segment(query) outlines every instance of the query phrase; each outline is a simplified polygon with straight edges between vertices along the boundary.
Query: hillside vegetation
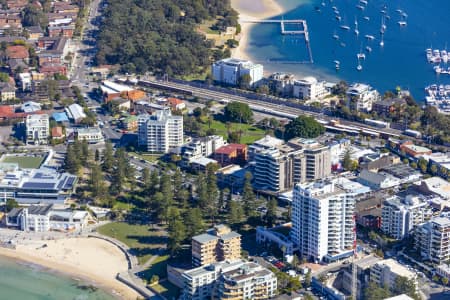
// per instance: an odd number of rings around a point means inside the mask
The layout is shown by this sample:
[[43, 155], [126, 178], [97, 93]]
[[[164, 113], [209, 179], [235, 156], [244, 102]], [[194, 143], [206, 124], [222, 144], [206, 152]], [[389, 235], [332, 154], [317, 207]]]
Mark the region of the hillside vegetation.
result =
[[212, 43], [195, 30], [203, 20], [214, 20], [218, 29], [223, 30], [226, 26], [237, 26], [237, 13], [231, 8], [229, 0], [107, 0], [108, 5], [105, 10], [104, 17], [98, 40], [99, 50], [96, 57], [97, 64], [120, 64], [123, 71], [131, 73], [144, 73], [149, 71], [161, 74], [166, 73], [170, 75], [185, 75], [203, 72], [210, 63]]

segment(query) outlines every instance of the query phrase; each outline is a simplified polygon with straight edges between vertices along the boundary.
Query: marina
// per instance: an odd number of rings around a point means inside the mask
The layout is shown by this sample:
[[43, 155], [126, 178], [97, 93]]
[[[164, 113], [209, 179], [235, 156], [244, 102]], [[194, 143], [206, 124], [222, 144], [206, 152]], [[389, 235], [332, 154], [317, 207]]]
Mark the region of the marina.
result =
[[425, 98], [426, 101], [426, 105], [432, 106], [437, 108], [441, 113], [450, 114], [450, 85], [440, 85], [434, 84], [425, 88], [427, 95]]

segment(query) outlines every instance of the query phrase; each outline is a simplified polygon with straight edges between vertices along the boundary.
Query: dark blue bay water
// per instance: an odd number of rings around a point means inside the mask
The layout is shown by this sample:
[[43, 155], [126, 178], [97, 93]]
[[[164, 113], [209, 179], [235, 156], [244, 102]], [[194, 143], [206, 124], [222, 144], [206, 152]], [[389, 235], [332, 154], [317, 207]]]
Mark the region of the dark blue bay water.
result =
[[99, 289], [95, 291], [90, 291], [79, 287], [82, 283], [57, 274], [44, 271], [41, 267], [18, 263], [7, 258], [0, 257], [0, 300], [79, 300], [112, 300], [116, 298]]
[[[322, 5], [322, 0], [278, 0], [285, 7], [290, 8], [282, 17], [286, 19], [306, 19], [309, 28], [314, 65], [290, 64], [274, 64], [269, 60], [296, 61], [308, 58], [304, 41], [299, 38], [280, 35], [279, 25], [271, 24], [259, 24], [252, 27], [249, 36], [249, 45], [246, 50], [253, 60], [263, 63], [266, 70], [271, 72], [278, 71], [290, 72], [300, 76], [312, 75], [320, 78], [332, 80], [344, 79], [350, 82], [367, 82], [382, 92], [400, 86], [410, 91], [417, 100], [422, 101], [424, 96], [424, 87], [433, 83], [450, 84], [450, 75], [436, 75], [433, 70], [433, 66], [426, 61], [425, 49], [431, 47], [445, 50], [447, 43], [450, 51], [450, 1], [440, 0], [392, 0], [388, 1], [368, 0], [367, 7], [363, 10], [356, 8], [359, 0], [324, 0], [325, 6]], [[387, 4], [386, 13], [390, 18], [385, 20], [386, 30], [384, 37], [384, 47], [380, 47], [382, 16], [381, 9]], [[362, 62], [363, 70], [359, 72], [355, 69], [358, 63], [356, 55], [362, 50], [367, 58]], [[397, 22], [403, 19], [398, 9], [406, 13], [407, 26], [401, 27]], [[331, 6], [336, 6], [342, 19], [339, 23]], [[335, 70], [334, 60], [339, 60], [341, 67], [339, 71]], [[359, 36], [354, 34], [355, 20], [358, 22]], [[372, 35], [376, 38], [369, 42], [364, 35]], [[351, 29], [347, 31], [340, 28], [341, 25], [348, 25]], [[366, 46], [373, 48], [371, 54], [365, 50]], [[334, 34], [339, 35], [339, 40], [332, 39]], [[316, 11], [319, 6], [320, 12]], [[369, 20], [363, 19], [368, 16]]]

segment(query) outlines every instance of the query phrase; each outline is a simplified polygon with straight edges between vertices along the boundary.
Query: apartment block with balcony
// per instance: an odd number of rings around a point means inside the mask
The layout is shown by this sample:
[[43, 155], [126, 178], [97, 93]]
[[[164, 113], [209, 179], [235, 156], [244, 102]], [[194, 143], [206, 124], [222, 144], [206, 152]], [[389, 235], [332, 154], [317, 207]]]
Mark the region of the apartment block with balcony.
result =
[[432, 215], [431, 208], [425, 198], [420, 196], [407, 195], [406, 197], [396, 196], [390, 197], [383, 202], [381, 224], [381, 230], [387, 234], [398, 240], [400, 240], [408, 236], [416, 225], [418, 225], [430, 219]]
[[324, 181], [302, 184], [297, 184], [294, 189], [294, 194], [292, 206], [292, 225], [291, 238], [298, 247], [301, 255], [315, 261], [325, 261], [330, 262], [347, 257], [352, 255], [356, 237], [355, 232], [355, 220], [354, 216], [355, 206], [355, 197], [341, 189], [331, 180], [324, 180]]
[[285, 144], [271, 144], [276, 145], [269, 148], [256, 149], [253, 153], [255, 188], [279, 192], [291, 189], [295, 183], [302, 183], [307, 181], [311, 181], [326, 177], [331, 174], [331, 154], [329, 148], [320, 144], [313, 140], [299, 139], [294, 139]]
[[255, 64], [250, 61], [233, 58], [227, 58], [216, 62], [212, 64], [212, 74], [214, 81], [225, 84], [230, 85], [238, 85], [244, 75], [250, 75], [250, 80], [249, 85], [253, 85], [259, 82], [263, 79], [263, 65], [259, 64]]
[[28, 115], [25, 122], [26, 126], [26, 143], [28, 144], [32, 143], [33, 144], [47, 144], [49, 136], [49, 117], [46, 113], [41, 115]]
[[441, 264], [450, 260], [450, 217], [436, 217], [418, 227], [415, 231], [415, 248], [420, 254], [423, 260], [427, 260], [437, 264]]
[[153, 115], [142, 115], [138, 117], [138, 142], [139, 146], [143, 146], [148, 152], [163, 153], [167, 153], [171, 149], [182, 146], [183, 142], [183, 116], [173, 116], [169, 108], [164, 110], [158, 111]]
[[235, 260], [241, 258], [241, 235], [231, 230], [228, 226], [222, 225], [217, 225], [213, 228], [209, 229], [206, 233], [195, 236], [192, 239], [192, 262], [193, 266], [200, 266], [226, 260]]
[[348, 105], [351, 110], [364, 112], [368, 112], [372, 111], [372, 107], [373, 103], [377, 101], [381, 98], [378, 92], [368, 85], [359, 83], [355, 83], [349, 87], [346, 93], [348, 102]]
[[229, 260], [199, 267], [183, 273], [184, 286], [181, 299], [186, 300], [226, 299], [254, 299], [256, 300], [269, 299], [275, 296], [277, 288], [277, 279], [274, 273], [258, 264], [253, 262], [248, 262], [240, 259], [232, 261]]

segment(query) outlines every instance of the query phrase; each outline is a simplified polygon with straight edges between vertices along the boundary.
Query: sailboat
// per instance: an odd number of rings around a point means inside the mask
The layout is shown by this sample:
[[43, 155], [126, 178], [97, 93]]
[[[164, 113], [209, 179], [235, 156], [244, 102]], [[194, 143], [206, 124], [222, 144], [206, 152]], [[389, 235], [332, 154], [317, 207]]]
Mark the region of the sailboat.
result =
[[334, 61], [335, 65], [335, 69], [338, 70], [340, 69], [340, 61], [336, 60]]
[[382, 18], [381, 23], [380, 33], [383, 34], [385, 33], [387, 27], [386, 26], [384, 18], [385, 18], [383, 14]]
[[358, 52], [357, 54], [358, 62], [361, 58], [362, 59], [364, 60], [366, 57], [362, 50], [362, 44], [361, 47], [359, 54]]
[[358, 23], [356, 17], [355, 20], [355, 27], [354, 32], [356, 36], [359, 36]]
[[380, 46], [383, 47], [384, 45], [384, 35], [382, 32], [381, 37]]
[[356, 66], [357, 71], [362, 71], [363, 68], [361, 64], [359, 59], [358, 58], [358, 63], [357, 68]]

